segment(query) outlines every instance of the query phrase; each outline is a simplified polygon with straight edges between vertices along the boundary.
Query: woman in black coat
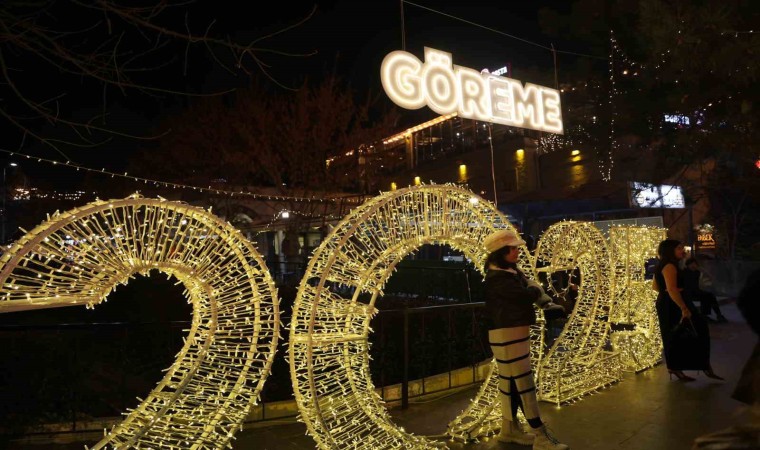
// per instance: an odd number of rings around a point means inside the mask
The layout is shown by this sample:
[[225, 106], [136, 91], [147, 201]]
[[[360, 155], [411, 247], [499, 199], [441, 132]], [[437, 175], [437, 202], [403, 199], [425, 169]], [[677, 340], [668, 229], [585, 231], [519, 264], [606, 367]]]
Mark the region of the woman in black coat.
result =
[[[723, 380], [713, 372], [710, 362], [710, 335], [706, 321], [697, 311], [692, 301], [682, 295], [683, 285], [683, 276], [679, 268], [679, 262], [684, 256], [684, 246], [679, 240], [667, 239], [659, 244], [658, 250], [659, 262], [655, 270], [654, 289], [658, 291], [656, 307], [663, 344], [665, 361], [670, 375], [681, 381], [694, 381], [695, 379], [684, 374], [682, 370], [702, 370], [707, 377]], [[683, 328], [696, 334], [695, 338], [686, 338]]]
[[[486, 262], [485, 291], [486, 309], [489, 320], [489, 343], [498, 365], [500, 395], [502, 410], [502, 428], [497, 440], [525, 445], [533, 444], [533, 449], [567, 450], [568, 446], [559, 442], [551, 435], [540, 417], [530, 357], [530, 341], [529, 328], [536, 320], [533, 304], [543, 293], [539, 283], [527, 278], [516, 266], [519, 255], [519, 247], [526, 244], [513, 230], [499, 230], [486, 237], [484, 245], [489, 254]], [[535, 435], [522, 430], [516, 418], [518, 407], [522, 407], [523, 412]]]

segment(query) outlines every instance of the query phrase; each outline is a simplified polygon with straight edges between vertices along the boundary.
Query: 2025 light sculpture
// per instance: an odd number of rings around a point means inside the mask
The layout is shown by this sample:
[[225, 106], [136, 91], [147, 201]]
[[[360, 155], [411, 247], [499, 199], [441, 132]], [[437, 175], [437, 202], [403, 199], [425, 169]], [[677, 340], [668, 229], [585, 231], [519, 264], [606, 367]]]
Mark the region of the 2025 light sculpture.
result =
[[133, 196], [125, 199], [98, 201], [53, 216], [20, 239], [0, 258], [0, 312], [78, 305], [93, 307], [102, 302], [117, 285], [126, 283], [135, 275], [156, 270], [175, 277], [185, 285], [187, 298], [193, 307], [192, 321], [183, 347], [164, 377], [143, 401], [92, 448], [225, 449], [259, 395], [271, 368], [279, 335], [279, 312], [275, 286], [264, 262], [253, 246], [232, 226], [205, 210], [182, 203]]
[[[96, 306], [119, 284], [137, 274], [157, 270], [180, 279], [193, 306], [193, 320], [185, 344], [165, 376], [145, 400], [93, 448], [225, 448], [230, 442], [269, 374], [279, 335], [279, 311], [275, 287], [262, 258], [237, 230], [205, 210], [176, 202], [132, 196], [125, 199], [94, 202], [54, 216], [21, 238], [0, 258], [0, 312], [74, 305]], [[369, 325], [383, 286], [402, 259], [426, 243], [446, 244], [463, 252], [482, 272], [486, 252], [480, 243], [493, 230], [512, 226], [492, 204], [455, 185], [430, 185], [386, 193], [368, 201], [341, 221], [314, 253], [298, 291], [292, 319], [289, 352], [294, 393], [307, 428], [321, 448], [437, 448], [442, 443], [407, 433], [392, 422], [369, 378]], [[658, 362], [661, 350], [651, 290], [643, 276], [643, 265], [665, 233], [661, 228], [612, 227], [609, 244], [591, 223], [563, 221], [552, 226], [540, 237], [535, 253], [522, 249], [519, 264], [530, 277], [562, 271], [578, 271], [580, 279], [577, 303], [559, 337], [548, 348], [544, 342], [545, 320], [537, 308], [538, 322], [531, 330], [531, 351], [540, 399], [557, 403], [570, 401], [620, 379], [622, 368], [641, 370]], [[490, 374], [469, 406], [448, 425], [450, 437], [469, 441], [494, 434], [500, 425], [498, 375], [492, 362]], [[634, 329], [610, 333], [610, 323], [636, 324]]]

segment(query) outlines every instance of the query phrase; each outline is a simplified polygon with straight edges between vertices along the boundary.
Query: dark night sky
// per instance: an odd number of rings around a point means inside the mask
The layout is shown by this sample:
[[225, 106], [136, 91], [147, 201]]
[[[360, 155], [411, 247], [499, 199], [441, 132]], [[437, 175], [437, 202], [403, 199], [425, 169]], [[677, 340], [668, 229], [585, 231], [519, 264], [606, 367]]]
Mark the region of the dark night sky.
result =
[[[568, 43], [554, 42], [540, 31], [537, 11], [546, 6], [566, 13], [572, 2], [551, 1], [517, 2], [499, 2], [476, 0], [466, 2], [420, 0], [417, 4], [445, 13], [440, 14], [409, 3], [404, 4], [404, 34], [407, 50], [423, 60], [423, 47], [428, 46], [452, 53], [455, 64], [478, 69], [486, 68], [495, 69], [511, 63], [514, 78], [524, 81], [543, 82], [526, 77], [525, 72], [552, 75], [552, 52], [481, 27], [486, 27], [546, 46], [554, 43], [558, 48], [578, 51]], [[295, 53], [317, 52], [316, 56], [300, 57], [265, 55], [264, 59], [274, 76], [288, 84], [295, 85], [305, 76], [317, 78], [333, 67], [349, 82], [352, 89], [358, 93], [372, 92], [388, 102], [379, 80], [380, 63], [389, 51], [402, 49], [401, 3], [395, 0], [355, 1], [334, 1], [316, 1], [316, 13], [302, 25], [262, 42], [259, 46]], [[244, 12], [228, 3], [202, 0], [189, 13], [201, 23], [216, 19], [215, 29], [225, 30], [242, 41], [247, 41], [292, 24], [307, 16], [314, 6], [314, 2], [274, 2], [267, 4], [267, 12]], [[175, 100], [163, 102], [145, 102], [138, 96], [129, 94], [111, 109], [112, 119], [125, 129], [138, 134], [145, 134], [147, 129], [161, 117], [179, 110], [184, 102]], [[136, 146], [135, 141], [117, 140], [105, 148], [89, 149], [69, 149], [66, 153], [71, 159], [89, 167], [122, 170]], [[230, 78], [209, 61], [194, 69], [192, 77], [187, 81], [191, 89], [208, 90], [245, 85], [245, 77]], [[68, 183], [82, 176], [69, 169], [52, 170], [47, 164], [36, 164], [32, 167], [27, 163], [23, 169], [32, 176]], [[27, 152], [52, 159], [64, 159], [60, 155], [49, 149], [34, 146]], [[85, 96], [81, 104], [96, 108], [100, 101], [99, 92], [95, 90], [89, 102]], [[418, 114], [421, 120], [427, 120], [436, 114], [424, 107]], [[445, 15], [457, 17], [482, 26], [470, 24]]]
[[[551, 69], [552, 57], [550, 52], [532, 45], [448, 16], [452, 16], [547, 46], [553, 42], [541, 34], [538, 23], [538, 10], [543, 7], [567, 8], [570, 2], [537, 1], [526, 4], [518, 2], [468, 1], [421, 1], [415, 4], [445, 13], [441, 14], [408, 3], [404, 5], [404, 31], [406, 50], [422, 58], [423, 47], [428, 46], [453, 53], [454, 64], [480, 69], [485, 67], [498, 68], [510, 61], [518, 78], [521, 68], [536, 66]], [[379, 67], [384, 56], [391, 51], [402, 49], [402, 29], [401, 8], [398, 0], [364, 2], [346, 1], [318, 2], [318, 13], [305, 24], [281, 37], [286, 48], [296, 50], [317, 50], [320, 54], [309, 61], [290, 60], [279, 68], [299, 72], [299, 67], [308, 70], [319, 70], [331, 61], [336, 52], [340, 54], [338, 68], [357, 89], [381, 90], [379, 79]]]

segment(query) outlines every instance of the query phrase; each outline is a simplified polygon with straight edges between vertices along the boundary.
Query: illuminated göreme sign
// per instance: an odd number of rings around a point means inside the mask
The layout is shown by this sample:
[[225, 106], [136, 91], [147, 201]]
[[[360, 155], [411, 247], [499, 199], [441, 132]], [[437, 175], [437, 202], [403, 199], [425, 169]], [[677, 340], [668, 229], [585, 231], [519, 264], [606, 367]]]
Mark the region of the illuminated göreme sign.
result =
[[563, 130], [559, 91], [527, 82], [524, 87], [519, 80], [481, 72], [470, 68], [452, 65], [452, 54], [426, 47], [424, 51], [425, 59], [424, 63], [410, 53], [403, 51], [393, 51], [384, 58], [381, 68], [381, 80], [385, 91], [396, 104], [407, 109], [418, 109], [427, 105], [438, 114], [445, 115], [455, 113], [462, 117], [561, 134]]

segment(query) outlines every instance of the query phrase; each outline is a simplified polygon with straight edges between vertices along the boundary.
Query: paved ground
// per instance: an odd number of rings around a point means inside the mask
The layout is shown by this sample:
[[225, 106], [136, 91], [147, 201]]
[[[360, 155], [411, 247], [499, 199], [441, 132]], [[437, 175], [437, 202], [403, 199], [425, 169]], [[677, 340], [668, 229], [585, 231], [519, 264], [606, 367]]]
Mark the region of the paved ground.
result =
[[[665, 367], [661, 365], [639, 374], [627, 374], [623, 381], [573, 404], [559, 408], [547, 403], [541, 403], [542, 414], [558, 437], [574, 450], [689, 450], [696, 437], [752, 420], [748, 409], [741, 403], [730, 398], [744, 364], [758, 339], [742, 319], [734, 304], [730, 303], [721, 306], [730, 323], [711, 325], [712, 349], [712, 361], [715, 371], [726, 378], [726, 382], [716, 382], [698, 374], [696, 382], [684, 383], [669, 380]], [[436, 435], [443, 433], [446, 424], [464, 408], [477, 388], [473, 388], [441, 399], [411, 405], [408, 410], [395, 409], [390, 412], [406, 430], [417, 434]], [[305, 432], [304, 424], [287, 422], [253, 426], [237, 434], [233, 450], [254, 449], [290, 450], [315, 448], [315, 443]], [[97, 437], [83, 435], [79, 437], [69, 436], [67, 443], [52, 443], [48, 440], [18, 442], [9, 444], [8, 449], [80, 449], [97, 441]], [[468, 449], [524, 450], [529, 447], [502, 444], [494, 440], [474, 444], [450, 444], [451, 448]]]

